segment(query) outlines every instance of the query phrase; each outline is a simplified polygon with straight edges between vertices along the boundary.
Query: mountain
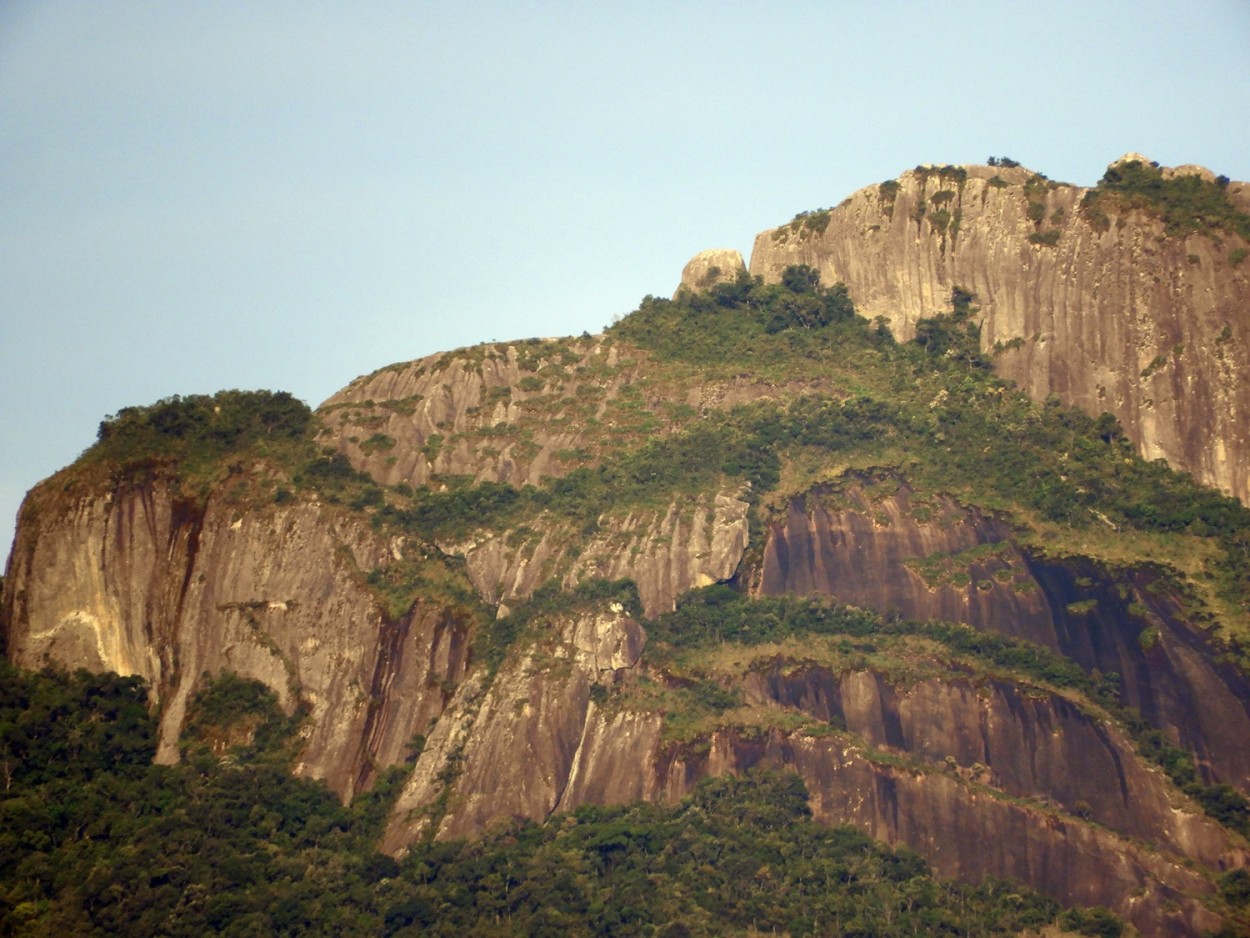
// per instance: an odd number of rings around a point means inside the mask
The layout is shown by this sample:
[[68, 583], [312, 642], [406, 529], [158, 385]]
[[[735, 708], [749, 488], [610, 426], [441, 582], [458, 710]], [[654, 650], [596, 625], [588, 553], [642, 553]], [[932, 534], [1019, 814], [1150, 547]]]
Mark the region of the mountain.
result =
[[[1067, 904], [1106, 906], [1147, 934], [1195, 934], [1248, 922], [1240, 883], [1250, 834], [1250, 509], [1154, 456], [1244, 499], [1246, 310], [1244, 185], [1124, 159], [1091, 191], [1057, 185], [1016, 165], [922, 168], [759, 236], [750, 266], [726, 251], [694, 259], [673, 299], [651, 297], [599, 336], [486, 344], [387, 367], [351, 383], [314, 412], [282, 393], [232, 391], [129, 408], [104, 420], [95, 446], [27, 496], [3, 589], [4, 654], [22, 668], [52, 664], [142, 677], [159, 716], [156, 761], [177, 762], [201, 698], [224, 675], [259, 680], [300, 723], [296, 774], [322, 780], [345, 802], [364, 797], [393, 766], [409, 766], [379, 836], [391, 855], [598, 805], [682, 801], [705, 779], [765, 770], [798, 772], [814, 819], [913, 848], [945, 877], [1015, 879]], [[221, 752], [253, 732], [247, 725], [218, 741]]]
[[1111, 412], [1146, 459], [1162, 458], [1203, 482], [1250, 502], [1250, 392], [1247, 332], [1250, 326], [1250, 265], [1245, 264], [1250, 227], [1250, 188], [1197, 166], [1161, 167], [1138, 154], [1127, 154], [1111, 165], [1098, 188], [1088, 189], [1056, 182], [1006, 159], [993, 166], [920, 166], [880, 185], [861, 190], [833, 209], [802, 214], [789, 224], [756, 236], [750, 272], [774, 280], [787, 265], [806, 263], [818, 270], [826, 282], [845, 282], [863, 316], [883, 316], [898, 339], [911, 339], [918, 321], [940, 310], [955, 285], [975, 293], [981, 305], [981, 346], [1001, 376], [1014, 381], [1037, 401], [1052, 395], [1091, 414]]

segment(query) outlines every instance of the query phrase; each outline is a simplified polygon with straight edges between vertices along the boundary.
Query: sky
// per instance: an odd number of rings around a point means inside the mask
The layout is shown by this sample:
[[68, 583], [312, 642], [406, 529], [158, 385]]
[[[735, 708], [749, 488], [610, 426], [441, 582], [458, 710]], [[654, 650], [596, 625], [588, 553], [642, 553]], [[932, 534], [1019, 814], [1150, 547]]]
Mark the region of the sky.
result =
[[673, 2], [239, 2], [0, 0], [0, 558], [6, 556], [23, 493], [89, 447], [101, 419], [123, 407], [229, 388], [288, 390], [314, 407], [357, 376], [391, 363], [481, 342], [597, 332], [649, 294], [671, 295], [686, 261], [700, 250], [727, 246], [748, 255], [755, 234], [922, 163], [979, 163], [1006, 155], [1054, 179], [1091, 186], [1115, 157], [1134, 150], [1166, 165], [1197, 162], [1234, 179], [1250, 179], [1250, 2], [1097, 2]]

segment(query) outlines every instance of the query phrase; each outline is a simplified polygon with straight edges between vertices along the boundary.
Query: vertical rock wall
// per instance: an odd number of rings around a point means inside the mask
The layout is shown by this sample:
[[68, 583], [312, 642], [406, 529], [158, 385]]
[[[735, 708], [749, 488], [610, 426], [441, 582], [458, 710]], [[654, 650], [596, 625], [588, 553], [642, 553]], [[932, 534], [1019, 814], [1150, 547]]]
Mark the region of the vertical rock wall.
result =
[[399, 621], [386, 619], [359, 574], [381, 564], [391, 551], [358, 518], [306, 501], [247, 511], [219, 494], [202, 503], [185, 500], [159, 475], [140, 484], [83, 494], [63, 503], [55, 476], [28, 498], [9, 570], [4, 613], [7, 655], [18, 665], [37, 668], [47, 663], [143, 676], [162, 707], [158, 759], [174, 760], [188, 702], [204, 676], [229, 670], [272, 687], [288, 710], [301, 701], [312, 708], [300, 771], [325, 780], [344, 799], [371, 783], [374, 768], [403, 760], [408, 742], [441, 714], [448, 686], [460, 680], [467, 664], [469, 624], [436, 604], [419, 603]]
[[973, 291], [981, 311], [983, 350], [993, 354], [997, 369], [1038, 401], [1052, 394], [1092, 414], [1113, 412], [1146, 459], [1160, 459], [1250, 503], [1250, 328], [1250, 264], [1232, 262], [1244, 242], [1232, 233], [1168, 235], [1161, 220], [1142, 208], [1115, 214], [1105, 230], [1090, 223], [1080, 207], [1085, 188], [1034, 182], [1028, 170], [970, 166], [943, 176], [937, 168], [904, 172], [893, 189], [874, 186], [860, 190], [829, 212], [823, 228], [810, 222], [763, 232], [755, 238], [750, 272], [775, 281], [787, 265], [805, 263], [819, 270], [825, 283], [845, 282], [859, 311], [870, 319], [883, 315], [900, 341], [912, 338], [917, 319], [948, 311], [952, 286]]

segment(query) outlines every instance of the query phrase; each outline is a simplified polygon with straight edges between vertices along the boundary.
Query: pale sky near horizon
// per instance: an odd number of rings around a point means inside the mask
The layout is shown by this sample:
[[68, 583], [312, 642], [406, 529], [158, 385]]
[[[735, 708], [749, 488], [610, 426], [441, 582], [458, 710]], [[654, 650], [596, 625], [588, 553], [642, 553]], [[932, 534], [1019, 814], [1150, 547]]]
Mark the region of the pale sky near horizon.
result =
[[754, 234], [922, 163], [978, 163], [1005, 154], [1055, 179], [1091, 186], [1111, 160], [1132, 149], [1166, 165], [1197, 162], [1236, 179], [1250, 180], [1250, 2], [1000, 2], [555, 3], [83, 2], [0, 0], [0, 556], [7, 555], [23, 493], [91, 445], [99, 419], [125, 406], [226, 388], [286, 389], [315, 406], [354, 377], [390, 363], [483, 341], [596, 332], [647, 294], [671, 294], [688, 257], [707, 247], [732, 247], [748, 256]]

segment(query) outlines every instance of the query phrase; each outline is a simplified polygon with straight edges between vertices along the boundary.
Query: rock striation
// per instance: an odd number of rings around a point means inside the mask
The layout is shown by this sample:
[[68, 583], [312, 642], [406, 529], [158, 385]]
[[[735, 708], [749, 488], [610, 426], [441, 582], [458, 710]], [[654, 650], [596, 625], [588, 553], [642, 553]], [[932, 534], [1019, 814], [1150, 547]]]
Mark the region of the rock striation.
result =
[[[802, 774], [816, 818], [915, 849], [949, 877], [1018, 879], [1066, 902], [1109, 906], [1147, 935], [1196, 935], [1221, 927], [1220, 874], [1250, 864], [1246, 839], [1202, 810], [1202, 792], [1250, 793], [1250, 680], [1210, 626], [1220, 607], [1213, 545], [1169, 533], [1150, 549], [1116, 542], [1120, 531], [1048, 530], [1025, 513], [922, 487], [924, 450], [897, 452], [887, 439], [840, 450], [789, 433], [748, 476], [717, 447], [737, 434], [804, 398], [828, 402], [823, 434], [872, 396], [849, 360], [843, 371], [783, 330], [765, 362], [718, 362], [710, 369], [614, 334], [486, 345], [390, 366], [356, 380], [323, 404], [298, 464], [262, 444], [204, 470], [153, 457], [107, 467], [87, 460], [43, 482], [26, 498], [0, 604], [5, 655], [23, 667], [53, 664], [143, 676], [160, 711], [159, 759], [175, 761], [189, 702], [206, 681], [227, 670], [273, 687], [288, 712], [306, 711], [298, 772], [324, 780], [345, 801], [368, 789], [387, 766], [410, 765], [381, 844], [396, 856], [424, 839], [456, 839], [586, 805], [682, 799], [705, 777], [769, 766]], [[772, 281], [799, 262], [849, 286], [859, 311], [909, 338], [919, 320], [945, 310], [955, 285], [977, 294], [983, 351], [1030, 393], [1116, 414], [1137, 446], [1245, 499], [1250, 480], [1246, 273], [1233, 261], [1236, 235], [1172, 235], [1150, 210], [1124, 204], [1104, 226], [1082, 208], [1086, 190], [1055, 184], [1020, 167], [921, 167], [758, 237], [750, 271]], [[818, 597], [877, 613], [868, 639], [813, 632], [756, 643], [720, 632], [707, 646], [651, 639], [692, 589], [716, 598]], [[949, 623], [1028, 642], [1074, 670], [1081, 681], [995, 664], [938, 639]], [[745, 266], [737, 252], [712, 251], [687, 264], [677, 296], [735, 279]], [[1145, 751], [1143, 725], [1190, 760], [1199, 785], [1177, 783]], [[483, 522], [467, 499], [448, 525], [420, 511], [481, 492], [515, 508]], [[638, 602], [581, 599], [581, 584], [630, 579]], [[715, 457], [679, 450], [682, 436], [705, 420], [725, 432], [691, 437]], [[339, 490], [299, 479], [312, 465], [334, 474]], [[1201, 167], [1177, 167], [1170, 176], [1211, 181]], [[866, 354], [899, 352], [881, 332]], [[692, 478], [657, 478], [673, 466], [692, 467]], [[1165, 552], [1191, 550], [1184, 571]], [[905, 619], [924, 623], [909, 633], [889, 631]]]
[[420, 835], [454, 840], [517, 818], [536, 820], [582, 805], [681, 799], [704, 777], [762, 767], [795, 769], [813, 792], [812, 810], [821, 821], [854, 825], [877, 839], [913, 846], [944, 874], [976, 881], [988, 875], [1018, 878], [1071, 901], [1112, 906], [1148, 933], [1196, 934], [1219, 923], [1201, 902], [1212, 888], [1189, 865], [1238, 866], [1248, 858], [1220, 827], [1188, 805], [1179, 804], [1158, 771], [1142, 766], [1129, 741], [1062, 697], [1001, 682], [982, 685], [959, 679], [900, 683], [872, 670], [846, 671], [780, 658], [756, 660], [740, 675], [751, 706], [774, 713], [802, 714], [846, 728], [834, 737], [808, 730], [721, 730], [683, 742], [666, 737], [662, 716], [629, 707], [627, 688], [647, 678], [642, 657], [643, 629], [618, 611], [602, 610], [551, 622], [547, 633], [508, 661], [487, 689], [467, 681], [432, 734], [391, 820], [383, 846], [398, 852]]
[[790, 502], [787, 513], [770, 527], [755, 588], [760, 595], [826, 595], [843, 602], [911, 618], [954, 621], [1033, 642], [1079, 663], [1087, 670], [1120, 675], [1123, 701], [1198, 756], [1198, 764], [1210, 781], [1231, 784], [1250, 794], [1250, 753], [1239, 741], [1250, 737], [1250, 683], [1241, 672], [1219, 663], [1220, 651], [1179, 613], [1179, 604], [1154, 570], [1140, 569], [1115, 573], [1083, 557], [1050, 558], [1015, 542], [1007, 525], [944, 498], [920, 506], [906, 481], [889, 478], [870, 489], [851, 485], [834, 498], [822, 488]]
[[[922, 166], [882, 184], [858, 190], [837, 207], [758, 234], [751, 255], [750, 272], [773, 282], [789, 264], [808, 264], [820, 272], [824, 283], [845, 282], [861, 315], [884, 318], [900, 341], [912, 338], [918, 320], [948, 311], [953, 286], [972, 292], [980, 308], [981, 344], [999, 371], [1039, 401], [1052, 395], [1093, 415], [1111, 412], [1147, 459], [1161, 459], [1249, 503], [1250, 498], [1250, 346], [1250, 266], [1241, 262], [1247, 245], [1238, 235], [1224, 230], [1172, 234], [1153, 210], [1128, 204], [1101, 218], [1081, 208], [1089, 189], [1052, 182], [1022, 167]], [[1179, 167], [1170, 173], [1204, 176], [1203, 168]], [[1229, 198], [1239, 204], [1243, 187], [1230, 184]], [[1118, 164], [1145, 157], [1128, 153]]]
[[443, 710], [447, 692], [464, 677], [469, 653], [469, 622], [438, 602], [419, 602], [397, 619], [385, 617], [360, 574], [382, 563], [396, 547], [379, 540], [365, 523], [331, 506], [306, 501], [248, 511], [224, 494], [201, 503], [183, 497], [167, 479], [155, 474], [137, 483], [65, 497], [55, 477], [30, 494], [24, 506], [6, 581], [17, 587], [5, 593], [6, 655], [25, 668], [54, 664], [144, 677], [161, 712], [158, 760], [176, 761], [187, 702], [206, 677], [228, 670], [271, 686], [288, 712], [299, 705], [309, 708], [308, 732], [298, 771], [322, 779], [345, 800], [370, 785], [378, 768], [404, 760], [410, 739], [426, 731]]

